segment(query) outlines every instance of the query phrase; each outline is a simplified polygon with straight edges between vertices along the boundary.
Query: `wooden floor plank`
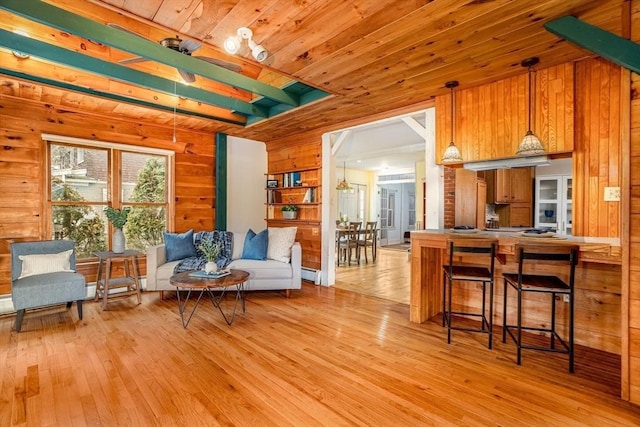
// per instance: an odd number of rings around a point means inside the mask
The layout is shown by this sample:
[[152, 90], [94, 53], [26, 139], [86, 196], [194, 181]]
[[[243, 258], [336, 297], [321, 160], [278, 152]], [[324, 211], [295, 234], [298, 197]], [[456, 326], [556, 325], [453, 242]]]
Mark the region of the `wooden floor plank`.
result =
[[[114, 302], [106, 311], [91, 301], [84, 305], [84, 320], [78, 321], [76, 311], [60, 308], [26, 313], [22, 333], [14, 332], [15, 315], [0, 316], [0, 419], [2, 426], [29, 425], [265, 425], [269, 426], [398, 425], [556, 425], [631, 426], [640, 424], [640, 408], [619, 399], [620, 356], [578, 347], [575, 374], [568, 374], [566, 357], [525, 351], [522, 367], [515, 364], [515, 346], [510, 342], [502, 343], [498, 326], [493, 350], [487, 349], [485, 335], [455, 331], [451, 344], [446, 344], [446, 332], [436, 320], [418, 324], [409, 322], [409, 305], [361, 292], [306, 284], [287, 299], [281, 292], [256, 292], [248, 295], [246, 313], [239, 315], [230, 327], [210, 304], [201, 305], [186, 330], [180, 322], [175, 295], [168, 294], [163, 301], [157, 293], [143, 293], [143, 304], [136, 305], [134, 299]], [[400, 295], [398, 281], [378, 282], [384, 294]], [[379, 266], [399, 271], [383, 253]], [[403, 264], [407, 255], [399, 251], [396, 261]], [[372, 264], [361, 268], [375, 275]], [[364, 272], [360, 284], [369, 282]], [[375, 286], [369, 284], [367, 292], [375, 292]], [[357, 266], [349, 270], [355, 278]]]

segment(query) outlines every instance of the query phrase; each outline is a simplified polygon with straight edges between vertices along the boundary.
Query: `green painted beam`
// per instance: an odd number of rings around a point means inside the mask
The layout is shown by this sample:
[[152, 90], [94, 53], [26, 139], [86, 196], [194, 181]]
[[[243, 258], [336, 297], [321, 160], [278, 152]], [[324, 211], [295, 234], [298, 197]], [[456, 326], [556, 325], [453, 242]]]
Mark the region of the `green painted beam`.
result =
[[546, 30], [566, 40], [594, 53], [636, 73], [640, 74], [640, 45], [621, 37], [592, 25], [581, 21], [573, 16], [566, 16], [543, 24]]
[[226, 84], [264, 96], [292, 106], [298, 106], [297, 98], [283, 90], [226, 69], [172, 50], [164, 47], [159, 44], [91, 20], [38, 0], [0, 0], [0, 8], [14, 14], [19, 15], [33, 21], [52, 27], [92, 40], [162, 63]]
[[[329, 96], [327, 92], [304, 85], [309, 90], [306, 92], [301, 94], [300, 98], [301, 106], [314, 102]], [[287, 111], [291, 111], [293, 107], [281, 104], [276, 104], [268, 107], [268, 118], [274, 117]], [[264, 120], [264, 118], [256, 116], [247, 116], [247, 126], [258, 122]], [[260, 105], [260, 101], [259, 99], [254, 102]], [[303, 85], [302, 83], [298, 83], [298, 85]]]
[[171, 95], [181, 96], [235, 111], [246, 115], [267, 117], [267, 112], [262, 110], [256, 105], [186, 85], [178, 84], [174, 81], [151, 75], [142, 72], [65, 49], [0, 29], [0, 45], [11, 50], [15, 50], [78, 69], [144, 87]]
[[227, 208], [228, 204], [227, 197], [227, 175], [228, 171], [227, 164], [227, 135], [223, 133], [216, 133], [215, 140], [215, 207], [215, 229], [220, 230], [227, 230]]
[[[30, 81], [77, 92], [113, 100], [155, 109], [174, 113], [174, 109], [171, 107], [142, 100], [127, 97], [107, 92], [100, 91], [63, 82], [35, 76], [7, 69], [0, 67], [0, 74], [15, 77], [21, 79]], [[246, 122], [240, 121], [236, 121], [225, 118], [196, 112], [179, 108], [175, 108], [175, 113], [198, 117], [206, 119], [215, 120], [237, 125], [244, 126]]]

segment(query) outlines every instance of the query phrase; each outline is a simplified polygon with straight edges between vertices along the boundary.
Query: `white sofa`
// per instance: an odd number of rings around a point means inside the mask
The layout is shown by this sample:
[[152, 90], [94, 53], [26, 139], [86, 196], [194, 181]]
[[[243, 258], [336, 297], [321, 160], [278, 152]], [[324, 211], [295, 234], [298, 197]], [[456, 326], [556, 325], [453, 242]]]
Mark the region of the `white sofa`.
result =
[[[287, 263], [270, 259], [262, 260], [241, 259], [243, 245], [245, 240], [246, 232], [237, 232], [233, 231], [233, 246], [232, 261], [227, 268], [235, 268], [244, 270], [250, 273], [249, 279], [245, 284], [245, 290], [249, 291], [256, 290], [285, 290], [289, 298], [291, 289], [301, 289], [301, 245], [296, 241], [291, 248], [291, 261]], [[147, 266], [146, 291], [175, 291], [176, 287], [170, 284], [169, 279], [173, 274], [174, 268], [181, 260], [166, 262], [166, 252], [164, 243], [147, 248]]]

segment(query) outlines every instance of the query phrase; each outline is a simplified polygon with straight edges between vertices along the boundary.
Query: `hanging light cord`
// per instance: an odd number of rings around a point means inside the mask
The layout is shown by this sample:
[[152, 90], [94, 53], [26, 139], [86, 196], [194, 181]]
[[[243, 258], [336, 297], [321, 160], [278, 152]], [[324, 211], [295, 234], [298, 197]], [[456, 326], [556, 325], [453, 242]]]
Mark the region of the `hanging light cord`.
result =
[[455, 124], [454, 116], [455, 112], [454, 111], [454, 102], [455, 98], [454, 91], [454, 87], [455, 86], [451, 85], [451, 142], [455, 141], [454, 140], [454, 122]]
[[529, 106], [528, 111], [529, 109], [528, 120], [528, 130], [531, 131], [532, 113], [532, 105], [531, 101], [532, 97], [532, 81], [531, 77], [532, 69], [532, 65], [529, 65], [528, 69], [528, 73], [529, 97]]
[[172, 142], [176, 144], [176, 118], [177, 98], [177, 84], [175, 80], [174, 81], [174, 96], [173, 117], [173, 135]]

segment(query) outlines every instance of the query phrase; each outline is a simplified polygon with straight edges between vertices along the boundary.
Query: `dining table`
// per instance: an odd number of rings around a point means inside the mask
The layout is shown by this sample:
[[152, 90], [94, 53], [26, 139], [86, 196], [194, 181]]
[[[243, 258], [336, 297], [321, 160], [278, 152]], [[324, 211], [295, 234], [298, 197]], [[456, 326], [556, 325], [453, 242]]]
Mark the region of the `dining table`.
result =
[[[336, 265], [339, 266], [341, 262], [348, 263], [347, 255], [345, 252], [345, 259], [342, 261], [340, 254], [340, 243], [346, 241], [351, 237], [358, 241], [364, 239], [365, 231], [362, 227], [355, 231], [347, 225], [349, 223], [340, 223], [336, 225], [335, 234]], [[377, 227], [372, 230], [373, 234], [373, 244], [372, 249], [375, 259], [375, 255], [377, 248]], [[359, 258], [355, 261], [359, 264]]]

